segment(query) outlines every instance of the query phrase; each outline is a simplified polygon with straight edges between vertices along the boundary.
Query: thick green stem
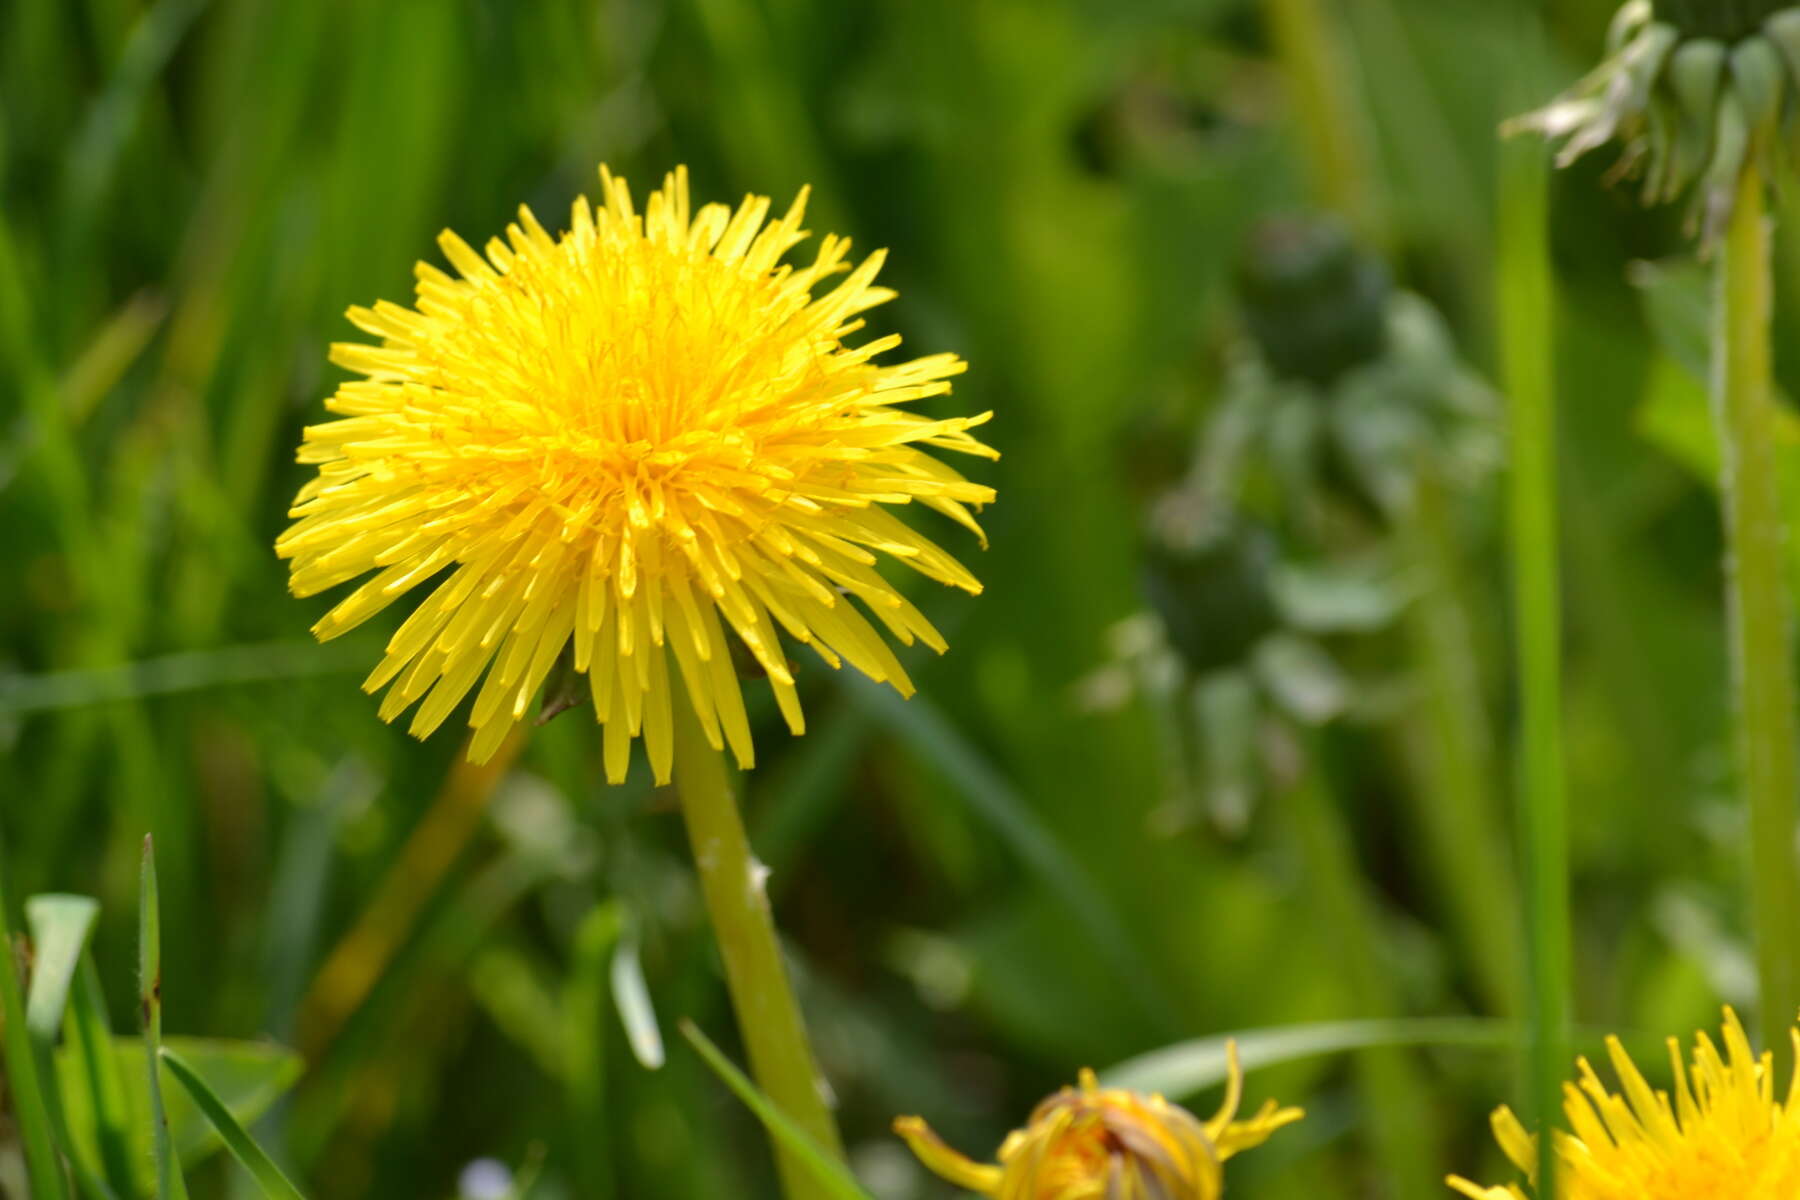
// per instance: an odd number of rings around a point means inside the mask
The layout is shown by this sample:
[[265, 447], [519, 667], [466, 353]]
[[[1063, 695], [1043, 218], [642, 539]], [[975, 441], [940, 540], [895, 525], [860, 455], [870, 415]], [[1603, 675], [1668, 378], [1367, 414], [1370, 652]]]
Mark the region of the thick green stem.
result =
[[1785, 582], [1786, 562], [1775, 453], [1779, 439], [1771, 371], [1772, 280], [1769, 226], [1763, 180], [1753, 164], [1745, 169], [1718, 265], [1713, 398], [1720, 443], [1727, 550], [1727, 590], [1741, 787], [1748, 805], [1752, 896], [1764, 1044], [1779, 1056], [1787, 1055], [1787, 1031], [1800, 1004], [1800, 864], [1795, 845], [1797, 804], [1800, 800], [1800, 748], [1796, 744], [1796, 690]]
[[[842, 1148], [781, 954], [764, 883], [765, 870], [752, 854], [722, 754], [710, 746], [684, 695], [676, 698], [675, 778], [699, 877], [754, 1077], [768, 1098], [796, 1123], [827, 1153], [842, 1159]], [[824, 1200], [831, 1195], [801, 1160], [775, 1145], [785, 1193], [792, 1200]]]
[[[1547, 241], [1547, 170], [1541, 148], [1521, 141], [1503, 151], [1499, 273], [1504, 373], [1511, 406], [1510, 536], [1519, 690], [1518, 828], [1524, 869], [1530, 990], [1527, 1070], [1530, 1119], [1543, 1131], [1555, 1126], [1569, 1063], [1573, 958], [1568, 833], [1562, 726], [1562, 637], [1554, 370], [1553, 295]], [[1549, 1200], [1556, 1194], [1553, 1138], [1541, 1136], [1538, 1198]]]

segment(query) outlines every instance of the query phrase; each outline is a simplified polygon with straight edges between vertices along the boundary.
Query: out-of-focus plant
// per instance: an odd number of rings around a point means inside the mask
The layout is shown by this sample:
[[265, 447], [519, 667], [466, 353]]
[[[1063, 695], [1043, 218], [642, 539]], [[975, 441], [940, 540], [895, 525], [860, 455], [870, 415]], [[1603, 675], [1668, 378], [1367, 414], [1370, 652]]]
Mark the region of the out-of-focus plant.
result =
[[1621, 148], [1619, 173], [1643, 175], [1646, 205], [1693, 197], [1692, 229], [1702, 254], [1716, 257], [1711, 356], [1727, 551], [1726, 585], [1735, 694], [1739, 783], [1747, 812], [1749, 880], [1758, 952], [1760, 1026], [1765, 1044], [1784, 1056], [1789, 1017], [1800, 1004], [1800, 860], [1792, 842], [1800, 808], [1800, 688], [1796, 685], [1777, 451], [1780, 423], [1773, 382], [1771, 336], [1774, 297], [1768, 196], [1792, 172], [1788, 158], [1797, 123], [1793, 73], [1800, 64], [1800, 8], [1770, 0], [1712, 4], [1673, 0], [1629, 0], [1616, 13], [1602, 64], [1570, 92], [1514, 124], [1561, 142], [1564, 164], [1611, 144]]
[[1360, 704], [1364, 720], [1391, 715], [1393, 688], [1356, 687], [1329, 645], [1332, 638], [1385, 631], [1419, 598], [1418, 573], [1406, 535], [1421, 503], [1438, 503], [1441, 491], [1477, 489], [1496, 469], [1501, 449], [1495, 396], [1458, 356], [1444, 323], [1423, 299], [1395, 288], [1379, 258], [1357, 249], [1343, 227], [1329, 220], [1292, 219], [1261, 229], [1239, 273], [1243, 335], [1233, 347], [1220, 398], [1198, 441], [1186, 478], [1152, 503], [1144, 539], [1142, 580], [1149, 611], [1115, 630], [1112, 663], [1083, 686], [1087, 702], [1105, 708], [1138, 691], [1173, 710], [1162, 724], [1171, 738], [1172, 808], [1164, 813], [1177, 827], [1191, 823], [1194, 793], [1224, 830], [1241, 829], [1256, 788], [1255, 747], [1263, 746], [1293, 774], [1291, 739], [1264, 718], [1279, 714], [1303, 726], [1319, 726]]

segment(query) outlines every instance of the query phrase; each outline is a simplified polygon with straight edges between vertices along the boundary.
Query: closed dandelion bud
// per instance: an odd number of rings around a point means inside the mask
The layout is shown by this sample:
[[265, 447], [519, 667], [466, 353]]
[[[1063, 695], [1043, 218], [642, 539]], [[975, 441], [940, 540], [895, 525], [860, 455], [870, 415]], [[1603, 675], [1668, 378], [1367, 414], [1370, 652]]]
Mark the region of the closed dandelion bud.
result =
[[1143, 585], [1148, 603], [1164, 624], [1169, 641], [1195, 673], [1202, 674], [1241, 663], [1262, 639], [1279, 628], [1280, 618], [1271, 587], [1277, 557], [1274, 539], [1268, 531], [1241, 518], [1224, 519], [1200, 510], [1198, 498], [1179, 491], [1166, 498], [1154, 515], [1144, 554]]
[[1287, 219], [1267, 223], [1254, 235], [1237, 276], [1245, 323], [1272, 372], [1279, 378], [1300, 380], [1326, 388], [1349, 369], [1382, 356], [1387, 344], [1387, 305], [1393, 291], [1390, 274], [1379, 259], [1359, 250], [1342, 224], [1330, 219]]
[[1562, 145], [1558, 163], [1565, 165], [1611, 142], [1622, 150], [1619, 173], [1643, 176], [1645, 204], [1671, 203], [1693, 192], [1693, 220], [1709, 245], [1731, 215], [1740, 174], [1751, 164], [1769, 175], [1793, 139], [1798, 106], [1791, 94], [1800, 60], [1800, 6], [1761, 0], [1632, 0], [1620, 9], [1608, 38], [1608, 57], [1594, 72], [1548, 106], [1510, 123], [1509, 131], [1536, 130]]
[[1038, 1105], [1027, 1126], [1010, 1134], [1001, 1147], [997, 1164], [978, 1164], [947, 1146], [917, 1116], [896, 1120], [895, 1129], [927, 1167], [956, 1185], [997, 1200], [1218, 1200], [1224, 1189], [1224, 1163], [1239, 1152], [1257, 1146], [1277, 1130], [1304, 1117], [1300, 1109], [1279, 1107], [1271, 1100], [1249, 1121], [1235, 1121], [1243, 1077], [1233, 1047], [1225, 1104], [1211, 1120], [1203, 1121], [1163, 1097], [1101, 1087], [1092, 1071], [1082, 1070], [1078, 1088], [1064, 1088]]

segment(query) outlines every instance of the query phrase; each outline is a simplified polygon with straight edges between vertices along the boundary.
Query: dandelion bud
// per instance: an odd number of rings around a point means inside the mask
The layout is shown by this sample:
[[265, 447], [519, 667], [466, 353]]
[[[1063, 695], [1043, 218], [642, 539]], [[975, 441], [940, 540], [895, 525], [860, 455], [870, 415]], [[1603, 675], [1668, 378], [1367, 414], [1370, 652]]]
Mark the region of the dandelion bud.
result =
[[1764, 20], [1788, 6], [1787, 0], [1656, 0], [1655, 14], [1689, 36], [1722, 38], [1732, 41], [1753, 34]]
[[1237, 275], [1244, 320], [1274, 375], [1327, 387], [1347, 370], [1380, 357], [1386, 348], [1387, 303], [1392, 293], [1392, 280], [1379, 258], [1360, 252], [1342, 224], [1330, 219], [1288, 219], [1266, 223], [1254, 236]]
[[1100, 1087], [1093, 1071], [1081, 1071], [1079, 1088], [1065, 1088], [1039, 1104], [1026, 1127], [1010, 1133], [999, 1151], [999, 1164], [978, 1164], [946, 1146], [919, 1117], [900, 1118], [894, 1128], [929, 1168], [956, 1185], [998, 1200], [1217, 1200], [1223, 1189], [1223, 1163], [1237, 1153], [1260, 1144], [1279, 1128], [1302, 1119], [1303, 1112], [1269, 1102], [1249, 1121], [1235, 1121], [1243, 1077], [1232, 1047], [1225, 1105], [1206, 1122], [1160, 1096]]
[[1159, 504], [1144, 551], [1143, 583], [1147, 601], [1164, 623], [1169, 641], [1193, 670], [1202, 674], [1241, 663], [1260, 640], [1279, 628], [1280, 618], [1272, 591], [1272, 576], [1277, 557], [1274, 540], [1267, 530], [1241, 519], [1225, 520], [1201, 510], [1196, 496], [1176, 491]]
[[1619, 172], [1643, 175], [1645, 204], [1669, 203], [1695, 191], [1694, 219], [1709, 244], [1730, 216], [1741, 172], [1752, 164], [1767, 174], [1789, 138], [1798, 110], [1791, 92], [1800, 62], [1800, 6], [1762, 0], [1632, 0], [1621, 8], [1612, 26], [1607, 59], [1590, 75], [1546, 107], [1510, 123], [1509, 130], [1536, 130], [1561, 145], [1560, 164], [1565, 165], [1606, 144], [1617, 142], [1624, 152]]

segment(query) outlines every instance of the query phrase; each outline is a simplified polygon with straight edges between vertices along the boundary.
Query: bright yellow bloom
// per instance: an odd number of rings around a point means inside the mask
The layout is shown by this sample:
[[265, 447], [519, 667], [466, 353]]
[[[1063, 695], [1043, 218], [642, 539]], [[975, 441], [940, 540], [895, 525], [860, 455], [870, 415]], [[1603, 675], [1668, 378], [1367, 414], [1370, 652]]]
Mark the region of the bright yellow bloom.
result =
[[[848, 240], [827, 235], [808, 266], [779, 263], [801, 239], [805, 192], [772, 224], [767, 197], [690, 211], [686, 169], [677, 169], [638, 215], [625, 183], [601, 168], [604, 204], [574, 203], [570, 231], [553, 239], [528, 210], [480, 255], [448, 230], [438, 240], [460, 279], [420, 262], [415, 309], [384, 302], [348, 315], [382, 344], [335, 344], [332, 361], [367, 378], [343, 384], [326, 405], [344, 418], [308, 428], [298, 459], [320, 469], [299, 495], [276, 551], [292, 561], [291, 590], [303, 597], [378, 570], [313, 628], [322, 641], [349, 631], [421, 583], [438, 582], [395, 633], [365, 689], [391, 685], [379, 712], [388, 721], [422, 698], [410, 731], [423, 738], [483, 679], [471, 713], [471, 758], [484, 761], [518, 720], [567, 645], [590, 686], [611, 781], [624, 778], [633, 738], [642, 733], [658, 781], [670, 774], [675, 672], [712, 744], [751, 765], [752, 742], [723, 618], [769, 679], [790, 729], [800, 734], [804, 720], [778, 628], [835, 667], [844, 661], [910, 695], [911, 684], [885, 639], [847, 598], [854, 596], [896, 640], [945, 648], [938, 631], [874, 569], [879, 551], [940, 582], [979, 592], [967, 569], [883, 507], [918, 501], [981, 534], [968, 508], [994, 498], [928, 453], [930, 448], [995, 457], [967, 431], [992, 415], [932, 420], [898, 406], [945, 392], [966, 365], [951, 353], [878, 366], [897, 335], [847, 346], [865, 311], [894, 297], [875, 283], [881, 252], [850, 268]], [[812, 289], [842, 271], [846, 277], [816, 299]]]
[[1250, 1121], [1234, 1121], [1241, 1098], [1242, 1074], [1234, 1046], [1230, 1046], [1227, 1095], [1219, 1113], [1206, 1123], [1160, 1096], [1100, 1087], [1092, 1070], [1081, 1071], [1079, 1088], [1064, 1088], [1038, 1105], [1026, 1127], [1012, 1132], [1001, 1145], [998, 1165], [978, 1164], [947, 1146], [917, 1116], [897, 1119], [894, 1129], [929, 1168], [954, 1184], [997, 1200], [1217, 1200], [1223, 1190], [1223, 1161], [1266, 1140], [1274, 1131], [1304, 1117], [1298, 1108], [1279, 1108], [1271, 1099]]
[[[1557, 1133], [1559, 1196], [1567, 1200], [1792, 1200], [1800, 1195], [1800, 1073], [1781, 1102], [1776, 1100], [1772, 1054], [1755, 1055], [1735, 1012], [1725, 1010], [1722, 1054], [1705, 1032], [1697, 1035], [1691, 1066], [1684, 1066], [1678, 1041], [1669, 1039], [1676, 1095], [1652, 1090], [1616, 1038], [1607, 1040], [1610, 1057], [1624, 1094], [1609, 1093], [1586, 1059], [1579, 1062], [1580, 1082], [1565, 1085], [1565, 1112], [1573, 1133]], [[1493, 1117], [1494, 1132], [1508, 1158], [1535, 1182], [1537, 1143], [1510, 1110], [1502, 1107]], [[1449, 1185], [1473, 1200], [1524, 1200], [1528, 1193], [1517, 1185], [1485, 1188], [1454, 1176]], [[1800, 1032], [1792, 1033], [1796, 1053], [1800, 1055]]]

